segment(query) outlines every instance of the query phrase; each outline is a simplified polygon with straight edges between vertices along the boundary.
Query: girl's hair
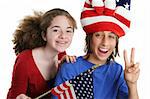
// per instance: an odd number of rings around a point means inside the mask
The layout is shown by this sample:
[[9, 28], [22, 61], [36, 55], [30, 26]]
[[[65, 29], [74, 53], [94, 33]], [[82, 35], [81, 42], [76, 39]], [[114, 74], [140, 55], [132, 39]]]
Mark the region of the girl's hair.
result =
[[[93, 34], [88, 34], [87, 36], [86, 34], [85, 43], [86, 43], [85, 46], [84, 51], [87, 55], [88, 54], [92, 52], [91, 47], [92, 46], [91, 43], [92, 38]], [[116, 44], [115, 49], [112, 53], [107, 60], [108, 63], [111, 59], [112, 60], [114, 61], [116, 56], [118, 55], [119, 56], [118, 46], [119, 40], [118, 36], [116, 39], [117, 43]], [[88, 58], [88, 57], [87, 56], [87, 58]]]
[[62, 9], [57, 8], [50, 10], [44, 13], [40, 12], [34, 12], [34, 15], [32, 16], [26, 16], [21, 22], [15, 31], [14, 35], [14, 39], [12, 40], [14, 44], [13, 50], [14, 48], [16, 55], [23, 51], [24, 50], [29, 49], [33, 49], [39, 47], [44, 46], [46, 45], [46, 41], [43, 40], [42, 35], [46, 35], [47, 28], [51, 25], [52, 20], [57, 16], [66, 16], [69, 20], [71, 23], [73, 27], [74, 28], [76, 29], [77, 28], [75, 19], [66, 11]]

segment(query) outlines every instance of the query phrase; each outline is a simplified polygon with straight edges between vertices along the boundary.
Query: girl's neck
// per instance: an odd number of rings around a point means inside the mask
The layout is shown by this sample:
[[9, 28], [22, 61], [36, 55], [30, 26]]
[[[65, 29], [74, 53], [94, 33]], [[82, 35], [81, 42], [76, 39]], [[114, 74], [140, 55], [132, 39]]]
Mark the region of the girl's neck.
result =
[[53, 51], [49, 50], [44, 47], [41, 47], [37, 48], [33, 49], [33, 50], [32, 52], [35, 63], [39, 70], [45, 80], [49, 80], [49, 79], [54, 77], [57, 71], [58, 65], [56, 64], [58, 59], [57, 57], [57, 53]]
[[57, 59], [58, 55], [57, 57], [58, 52], [55, 51], [50, 49], [51, 48], [43, 47], [38, 48], [41, 50], [42, 54], [42, 55], [45, 59], [49, 61], [50, 60], [52, 60], [55, 59], [53, 60]]

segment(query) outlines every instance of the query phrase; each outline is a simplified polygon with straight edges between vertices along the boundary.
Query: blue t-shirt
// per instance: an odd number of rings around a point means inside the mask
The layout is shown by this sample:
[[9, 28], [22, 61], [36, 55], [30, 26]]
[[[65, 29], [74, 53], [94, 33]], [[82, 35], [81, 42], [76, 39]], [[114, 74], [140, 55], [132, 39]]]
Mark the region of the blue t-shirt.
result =
[[[126, 84], [126, 80], [125, 82], [124, 77], [123, 69], [121, 65], [113, 61], [110, 62], [99, 67], [94, 70], [92, 75], [93, 79], [93, 87], [94, 99], [128, 99], [128, 88]], [[81, 56], [77, 58], [75, 63], [66, 63], [62, 64], [62, 65], [56, 77], [55, 86], [57, 86], [66, 81], [73, 78], [75, 76], [76, 76], [94, 66], [95, 64], [92, 63], [86, 60]], [[57, 99], [57, 97], [53, 96], [53, 99]]]

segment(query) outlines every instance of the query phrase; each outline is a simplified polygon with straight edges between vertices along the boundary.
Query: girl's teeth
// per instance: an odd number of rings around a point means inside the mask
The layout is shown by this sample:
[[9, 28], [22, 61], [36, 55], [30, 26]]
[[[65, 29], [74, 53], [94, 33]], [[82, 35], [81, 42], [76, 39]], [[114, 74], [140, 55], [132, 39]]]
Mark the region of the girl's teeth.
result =
[[56, 42], [60, 44], [65, 44], [65, 42]]

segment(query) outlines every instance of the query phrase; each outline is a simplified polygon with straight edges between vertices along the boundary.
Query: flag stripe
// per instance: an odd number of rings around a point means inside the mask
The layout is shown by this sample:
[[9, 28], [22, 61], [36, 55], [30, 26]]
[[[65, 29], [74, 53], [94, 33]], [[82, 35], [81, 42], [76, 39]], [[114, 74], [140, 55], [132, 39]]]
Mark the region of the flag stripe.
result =
[[[127, 26], [121, 22], [114, 18], [109, 16], [96, 16], [94, 17], [90, 17], [82, 19], [81, 22], [83, 25], [83, 27], [94, 23], [101, 22], [111, 22], [119, 25], [124, 31], [128, 30], [129, 26]], [[127, 25], [129, 24], [127, 23], [126, 23]]]
[[92, 68], [88, 69], [88, 70], [84, 72], [79, 74], [80, 75], [75, 76], [74, 78], [67, 81], [62, 84], [59, 85], [52, 89], [51, 93], [54, 95], [55, 95], [59, 98], [57, 99], [86, 99], [84, 98], [89, 99], [93, 99], [93, 83], [92, 72], [97, 68]]

